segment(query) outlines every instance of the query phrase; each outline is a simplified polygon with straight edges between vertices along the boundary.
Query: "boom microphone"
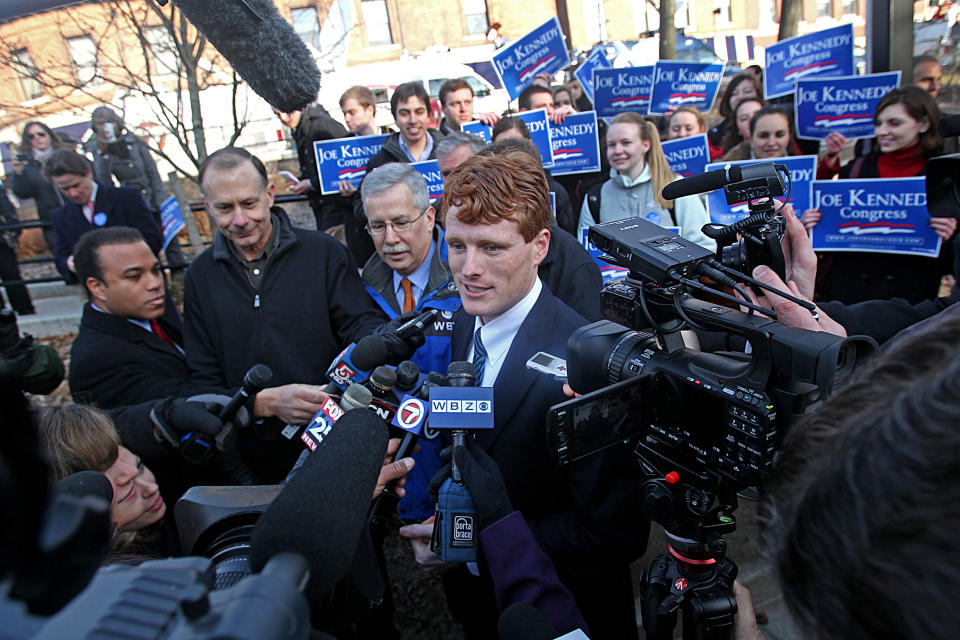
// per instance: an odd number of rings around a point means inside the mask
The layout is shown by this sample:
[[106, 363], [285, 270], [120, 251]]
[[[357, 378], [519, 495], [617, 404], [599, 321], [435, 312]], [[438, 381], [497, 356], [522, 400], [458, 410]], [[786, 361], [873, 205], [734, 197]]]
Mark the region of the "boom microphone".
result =
[[308, 561], [311, 573], [311, 586], [319, 592], [331, 589], [349, 570], [365, 527], [367, 514], [387, 448], [388, 432], [384, 422], [371, 411], [349, 411], [343, 415], [315, 452], [307, 457], [302, 468], [261, 516], [252, 533], [250, 563], [254, 571], [260, 571], [271, 557], [282, 551], [289, 551], [303, 555]]
[[315, 61], [304, 43], [287, 21], [282, 18], [271, 0], [173, 0], [175, 4], [191, 22], [227, 60], [253, 91], [275, 108], [284, 112], [300, 110], [316, 100], [320, 86], [320, 73]]

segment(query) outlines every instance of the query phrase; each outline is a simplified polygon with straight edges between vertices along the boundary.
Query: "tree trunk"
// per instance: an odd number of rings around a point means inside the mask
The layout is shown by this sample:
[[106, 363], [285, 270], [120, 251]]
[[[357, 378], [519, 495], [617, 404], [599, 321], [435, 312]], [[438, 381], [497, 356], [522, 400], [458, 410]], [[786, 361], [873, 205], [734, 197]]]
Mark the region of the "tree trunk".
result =
[[676, 58], [676, 31], [675, 24], [676, 0], [660, 0], [660, 25], [659, 58], [665, 60], [671, 60]]
[[[206, 158], [207, 153], [200, 97], [200, 85], [197, 77], [198, 65], [200, 56], [198, 51], [196, 56], [185, 56], [184, 65], [184, 74], [186, 79], [191, 113], [192, 134], [195, 142], [198, 167]], [[187, 42], [188, 22], [181, 11], [179, 15], [179, 29], [182, 42]]]
[[794, 36], [798, 35], [799, 27], [802, 11], [802, 0], [782, 0], [778, 36], [778, 41]]

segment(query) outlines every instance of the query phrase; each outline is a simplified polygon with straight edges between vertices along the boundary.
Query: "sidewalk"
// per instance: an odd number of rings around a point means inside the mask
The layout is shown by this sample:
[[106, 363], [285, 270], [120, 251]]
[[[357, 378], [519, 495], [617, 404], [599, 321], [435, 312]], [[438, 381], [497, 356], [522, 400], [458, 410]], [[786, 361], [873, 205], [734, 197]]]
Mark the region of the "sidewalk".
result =
[[27, 285], [37, 313], [32, 315], [18, 317], [19, 326], [22, 333], [28, 333], [37, 338], [44, 338], [77, 332], [85, 299], [79, 285], [65, 285], [58, 282]]

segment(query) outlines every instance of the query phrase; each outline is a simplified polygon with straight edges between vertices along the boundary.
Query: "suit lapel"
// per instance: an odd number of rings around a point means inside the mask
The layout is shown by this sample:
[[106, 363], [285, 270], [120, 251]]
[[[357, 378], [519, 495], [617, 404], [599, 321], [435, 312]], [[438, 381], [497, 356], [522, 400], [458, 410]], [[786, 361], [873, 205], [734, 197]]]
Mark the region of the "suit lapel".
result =
[[455, 323], [452, 338], [452, 361], [459, 361], [466, 360], [472, 339], [473, 331], [475, 324], [475, 316], [471, 315], [461, 308], [455, 315]]
[[497, 378], [494, 395], [495, 429], [478, 432], [477, 441], [485, 449], [491, 446], [500, 435], [540, 375], [526, 368], [526, 361], [543, 343], [544, 337], [551, 334], [547, 329], [551, 323], [549, 316], [552, 299], [545, 286], [536, 303], [521, 325], [511, 345]]
[[[124, 318], [100, 312], [87, 306], [84, 311], [82, 322], [87, 327], [122, 339], [132, 343], [139, 344], [156, 351], [160, 351], [169, 355], [174, 355], [181, 360], [185, 356], [178, 350], [155, 334], [135, 325]], [[182, 345], [182, 336], [179, 330], [161, 318], [157, 321], [162, 324], [162, 328], [176, 341]]]

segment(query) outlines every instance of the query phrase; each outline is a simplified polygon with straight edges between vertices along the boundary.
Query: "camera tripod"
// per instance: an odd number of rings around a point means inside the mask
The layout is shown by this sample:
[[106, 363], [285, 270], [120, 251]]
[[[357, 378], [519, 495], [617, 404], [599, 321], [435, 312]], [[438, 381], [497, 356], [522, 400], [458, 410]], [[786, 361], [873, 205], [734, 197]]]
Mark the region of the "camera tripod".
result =
[[[683, 640], [726, 640], [731, 638], [737, 606], [732, 590], [739, 567], [726, 556], [727, 546], [722, 534], [736, 530], [736, 520], [733, 514], [738, 505], [736, 490], [724, 482], [712, 483], [708, 478], [676, 466], [641, 442], [637, 447], [636, 454], [647, 478], [643, 485], [643, 510], [650, 520], [663, 524], [667, 541], [667, 553], [655, 558], [641, 577], [642, 622], [648, 640], [671, 640], [678, 620], [681, 612]], [[667, 468], [682, 470], [664, 473]], [[682, 477], [695, 483], [682, 482]]]

